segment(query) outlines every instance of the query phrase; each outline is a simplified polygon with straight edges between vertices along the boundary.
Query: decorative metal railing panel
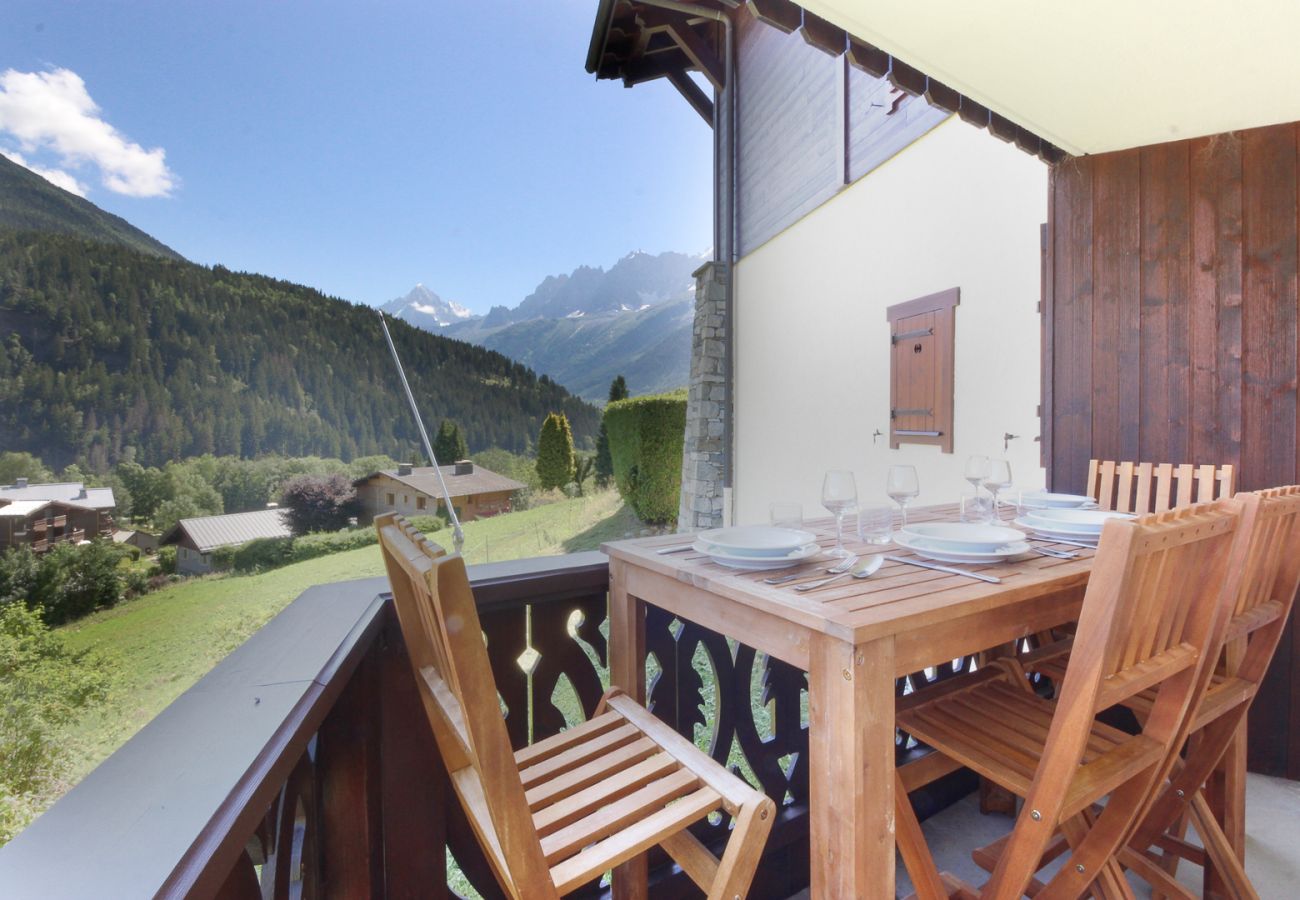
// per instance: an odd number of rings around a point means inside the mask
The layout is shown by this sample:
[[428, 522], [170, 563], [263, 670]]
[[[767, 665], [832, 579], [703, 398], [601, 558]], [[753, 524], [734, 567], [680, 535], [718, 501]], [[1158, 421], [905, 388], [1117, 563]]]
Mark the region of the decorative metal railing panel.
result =
[[[261, 898], [364, 896], [452, 896], [467, 884], [487, 898], [502, 896], [442, 772], [390, 604], [374, 597], [382, 581], [315, 588], [260, 631], [77, 788], [0, 854], [0, 887], [50, 883], [43, 858], [77, 842], [81, 867], [96, 871], [96, 854], [103, 854], [118, 881], [95, 883], [113, 895]], [[717, 633], [648, 606], [646, 632], [648, 703], [655, 714], [767, 792], [780, 808], [752, 897], [785, 897], [806, 885], [808, 861], [807, 681], [804, 673]], [[510, 737], [517, 747], [548, 736], [592, 714], [607, 681], [607, 565], [599, 554], [475, 568], [470, 572]], [[662, 853], [652, 857], [652, 897], [694, 896], [694, 889]], [[138, 859], [123, 860], [121, 843], [102, 837], [112, 816], [130, 818], [140, 835]], [[899, 680], [899, 694], [966, 669], [968, 659]], [[114, 773], [149, 770], [170, 787], [164, 797]], [[700, 839], [720, 845], [728, 822], [717, 817], [697, 824]], [[178, 720], [191, 729], [186, 759], [176, 758]], [[899, 756], [922, 751], [900, 733]], [[605, 890], [594, 882], [579, 894], [598, 897]], [[172, 858], [153, 849], [162, 844], [177, 847]]]

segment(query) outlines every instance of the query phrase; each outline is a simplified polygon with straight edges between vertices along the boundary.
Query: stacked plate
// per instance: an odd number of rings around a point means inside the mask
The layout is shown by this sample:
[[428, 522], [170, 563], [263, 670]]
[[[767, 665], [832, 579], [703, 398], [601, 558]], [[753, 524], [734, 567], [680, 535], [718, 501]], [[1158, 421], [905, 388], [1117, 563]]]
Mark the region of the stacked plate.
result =
[[1014, 523], [1030, 530], [1036, 535], [1045, 539], [1059, 539], [1096, 545], [1106, 520], [1114, 518], [1134, 519], [1131, 514], [1093, 509], [1076, 509], [1051, 508], [1047, 509], [1029, 509]]
[[1022, 508], [1037, 510], [1046, 509], [1096, 509], [1097, 503], [1089, 496], [1037, 491], [1026, 491], [1021, 496], [1020, 504]]
[[896, 544], [920, 556], [943, 562], [972, 563], [996, 563], [1030, 551], [1023, 532], [1005, 526], [970, 523], [922, 523], [904, 526], [893, 538]]
[[713, 562], [736, 569], [757, 571], [784, 568], [811, 558], [821, 551], [813, 533], [804, 530], [769, 526], [746, 526], [710, 530], [698, 534], [693, 549], [710, 557]]

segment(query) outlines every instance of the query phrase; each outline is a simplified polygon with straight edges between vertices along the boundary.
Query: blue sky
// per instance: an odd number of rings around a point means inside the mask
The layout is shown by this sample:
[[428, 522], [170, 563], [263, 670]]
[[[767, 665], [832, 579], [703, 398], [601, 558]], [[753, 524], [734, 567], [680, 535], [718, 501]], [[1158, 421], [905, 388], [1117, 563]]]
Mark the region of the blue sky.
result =
[[711, 130], [663, 80], [627, 90], [618, 82], [598, 82], [583, 69], [597, 0], [507, 0], [501, 3], [204, 0], [66, 2], [7, 0], [0, 38], [0, 151], [75, 181], [92, 202], [131, 221], [196, 262], [258, 272], [310, 285], [354, 301], [379, 303], [404, 293], [418, 282], [481, 313], [496, 303], [517, 304], [543, 277], [585, 264], [609, 265], [632, 249], [704, 252], [710, 245]]

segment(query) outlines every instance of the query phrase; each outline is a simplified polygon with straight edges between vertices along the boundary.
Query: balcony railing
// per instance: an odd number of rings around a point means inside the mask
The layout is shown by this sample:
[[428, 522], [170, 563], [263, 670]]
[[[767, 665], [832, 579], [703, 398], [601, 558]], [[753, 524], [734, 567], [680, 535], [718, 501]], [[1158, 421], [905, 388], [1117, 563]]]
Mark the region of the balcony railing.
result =
[[[0, 896], [191, 896], [196, 897], [451, 896], [446, 862], [448, 850], [465, 878], [486, 897], [502, 896], [445, 779], [417, 694], [383, 578], [313, 587], [231, 654], [0, 852]], [[808, 884], [806, 675], [718, 634], [650, 609], [646, 618], [650, 697], [653, 712], [761, 785], [782, 808], [768, 845], [753, 897], [786, 897]], [[586, 554], [474, 566], [471, 575], [510, 736], [517, 747], [554, 733], [593, 709], [603, 689], [608, 571], [603, 554]], [[689, 881], [665, 856], [652, 859], [652, 896], [688, 895]], [[970, 776], [957, 776], [914, 798], [923, 814], [971, 790]], [[697, 834], [707, 843], [721, 843], [728, 823], [702, 821]], [[899, 736], [899, 754], [920, 753], [903, 734]], [[600, 896], [606, 891], [594, 882], [580, 896]]]

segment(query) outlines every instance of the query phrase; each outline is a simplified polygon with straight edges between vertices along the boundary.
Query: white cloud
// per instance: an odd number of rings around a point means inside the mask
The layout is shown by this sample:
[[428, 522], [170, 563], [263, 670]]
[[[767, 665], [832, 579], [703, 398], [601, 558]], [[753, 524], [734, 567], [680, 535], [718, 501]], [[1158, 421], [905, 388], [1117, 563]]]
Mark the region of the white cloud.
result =
[[[165, 151], [161, 148], [146, 149], [128, 139], [100, 117], [101, 110], [91, 98], [81, 77], [71, 70], [59, 68], [48, 72], [23, 73], [9, 68], [0, 74], [0, 131], [10, 134], [28, 154], [47, 150], [58, 156], [62, 166], [76, 168], [89, 164], [98, 168], [103, 186], [116, 193], [141, 197], [169, 196], [177, 181], [165, 162]], [[85, 187], [64, 170], [44, 169], [22, 163], [62, 187], [73, 190], [58, 178], [70, 179], [84, 194]]]
[[19, 153], [0, 150], [0, 154], [15, 163], [26, 168], [55, 185], [80, 197], [86, 197], [87, 188], [70, 173], [64, 170], [48, 168], [30, 163]]

